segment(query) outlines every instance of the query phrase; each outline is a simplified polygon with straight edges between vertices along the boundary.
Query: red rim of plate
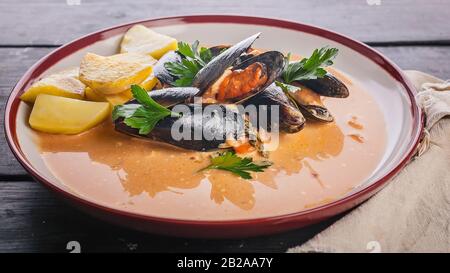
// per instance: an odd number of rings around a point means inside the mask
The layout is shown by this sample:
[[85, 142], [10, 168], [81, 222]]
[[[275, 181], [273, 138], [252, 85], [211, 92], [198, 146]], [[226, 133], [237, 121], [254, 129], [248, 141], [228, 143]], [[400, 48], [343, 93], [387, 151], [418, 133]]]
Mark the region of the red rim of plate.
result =
[[[296, 221], [303, 217], [308, 218], [315, 214], [327, 215], [327, 211], [353, 203], [356, 205], [361, 198], [368, 198], [370, 193], [374, 193], [384, 185], [404, 167], [414, 154], [420, 141], [424, 118], [420, 109], [414, 99], [415, 90], [410, 82], [403, 74], [400, 68], [382, 54], [362, 43], [340, 34], [314, 26], [290, 21], [268, 18], [231, 15], [194, 15], [192, 16], [180, 16], [141, 20], [104, 29], [84, 36], [60, 47], [42, 58], [29, 69], [14, 87], [8, 99], [5, 111], [5, 121], [4, 125], [7, 141], [14, 155], [25, 169], [36, 179], [52, 190], [60, 194], [67, 199], [98, 210], [126, 217], [153, 222], [168, 223], [195, 226], [208, 226], [212, 225], [229, 226], [284, 222]], [[293, 213], [269, 217], [235, 220], [188, 220], [157, 217], [134, 213], [101, 205], [79, 197], [61, 188], [46, 180], [43, 175], [28, 162], [19, 145], [16, 130], [16, 117], [20, 101], [19, 94], [38, 76], [61, 59], [95, 42], [123, 33], [131, 26], [140, 23], [150, 27], [195, 23], [227, 23], [271, 26], [304, 32], [329, 39], [351, 48], [376, 63], [403, 86], [407, 92], [411, 103], [411, 112], [413, 119], [413, 129], [409, 143], [409, 148], [397, 166], [393, 168], [384, 176], [370, 185], [356, 192], [341, 199], [313, 208]]]

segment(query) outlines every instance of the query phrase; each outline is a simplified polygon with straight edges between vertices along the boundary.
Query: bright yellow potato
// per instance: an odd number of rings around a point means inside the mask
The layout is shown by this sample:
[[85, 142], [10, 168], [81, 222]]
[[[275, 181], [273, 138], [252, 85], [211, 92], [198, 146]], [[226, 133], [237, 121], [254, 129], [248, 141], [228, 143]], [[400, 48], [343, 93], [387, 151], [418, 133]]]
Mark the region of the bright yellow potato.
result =
[[26, 92], [20, 96], [21, 100], [28, 102], [33, 103], [39, 94], [46, 94], [65, 97], [79, 99], [84, 99], [84, 94], [85, 86], [78, 78], [78, 68], [71, 68], [59, 72], [46, 77], [33, 84]]
[[44, 94], [39, 94], [36, 99], [29, 119], [29, 123], [32, 128], [41, 131], [49, 133], [70, 134], [77, 134], [87, 130], [97, 125], [110, 115], [110, 107], [109, 103], [103, 102], [92, 102]]
[[177, 49], [177, 40], [173, 38], [156, 32], [142, 25], [135, 25], [129, 29], [124, 36], [121, 43], [120, 48], [120, 53], [135, 52], [148, 54], [157, 59], [161, 58], [163, 55], [169, 51]]
[[[90, 101], [99, 102], [106, 102], [106, 95], [103, 95], [98, 93], [94, 91], [89, 87], [86, 87], [85, 92], [85, 96], [86, 100]], [[112, 94], [111, 96], [113, 96]]]
[[81, 61], [79, 79], [85, 84], [96, 92], [106, 95], [116, 94], [128, 90], [132, 84], [139, 84], [149, 77], [152, 71], [152, 65], [157, 61], [151, 57], [152, 56], [136, 53], [127, 53], [114, 55], [106, 57], [97, 55], [92, 53], [87, 53]]
[[[97, 92], [88, 87], [87, 87], [85, 91], [85, 95], [87, 100], [101, 102], [108, 102], [113, 106], [123, 104], [133, 98], [133, 96], [130, 89], [120, 93], [111, 95], [106, 95], [100, 94]], [[157, 78], [152, 75], [143, 82], [139, 84], [142, 87], [147, 90], [151, 90], [156, 84], [157, 82]]]
[[148, 91], [154, 88], [158, 82], [158, 80], [153, 74], [141, 83], [139, 85], [143, 88]]

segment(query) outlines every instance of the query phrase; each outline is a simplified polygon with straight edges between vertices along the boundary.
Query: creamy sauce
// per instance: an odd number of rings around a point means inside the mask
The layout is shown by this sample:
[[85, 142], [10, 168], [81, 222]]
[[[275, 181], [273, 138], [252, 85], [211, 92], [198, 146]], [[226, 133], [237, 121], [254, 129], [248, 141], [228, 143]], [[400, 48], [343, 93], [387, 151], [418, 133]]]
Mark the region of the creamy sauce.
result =
[[134, 138], [115, 132], [110, 120], [87, 132], [75, 136], [55, 135], [38, 133], [42, 157], [55, 176], [77, 193], [105, 205], [153, 216], [186, 219], [221, 220], [266, 217], [295, 212], [327, 203], [339, 198], [370, 176], [381, 159], [385, 146], [386, 133], [382, 113], [368, 93], [336, 71], [329, 69], [332, 73], [344, 82], [350, 90], [350, 95], [347, 99], [323, 98], [323, 103], [335, 117], [335, 123], [319, 123], [308, 120], [304, 129], [298, 133], [281, 135], [278, 149], [270, 153], [270, 159], [275, 164], [263, 173], [253, 173], [254, 180], [245, 180], [225, 171], [213, 170], [202, 172], [196, 171], [209, 164], [208, 153], [189, 151], [151, 141]]

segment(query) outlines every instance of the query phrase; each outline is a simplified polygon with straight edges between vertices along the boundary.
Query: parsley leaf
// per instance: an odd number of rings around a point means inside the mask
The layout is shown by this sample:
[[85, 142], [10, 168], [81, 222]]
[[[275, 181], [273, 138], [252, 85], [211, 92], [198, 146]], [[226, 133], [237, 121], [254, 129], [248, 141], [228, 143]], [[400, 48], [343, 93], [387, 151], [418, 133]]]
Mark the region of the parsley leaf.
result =
[[178, 78], [172, 83], [173, 85], [178, 87], [191, 86], [193, 80], [195, 76], [201, 68], [199, 64], [195, 61], [186, 59], [183, 59], [181, 63], [171, 62], [173, 63], [166, 63], [165, 66], [169, 73]]
[[162, 119], [170, 115], [181, 116], [177, 113], [175, 113], [153, 100], [143, 88], [138, 85], [132, 85], [131, 88], [132, 93], [138, 104], [132, 104], [118, 105], [114, 107], [112, 115], [113, 121], [121, 117], [124, 118], [124, 123], [131, 128], [139, 129], [139, 134], [145, 135], [151, 132], [157, 123]]
[[285, 92], [294, 92], [296, 91], [301, 88], [299, 87], [287, 84], [284, 83], [279, 81], [275, 81], [275, 85], [279, 87]]
[[[294, 81], [307, 80], [315, 79], [323, 77], [327, 73], [324, 67], [329, 66], [333, 64], [333, 60], [338, 53], [338, 48], [333, 48], [324, 47], [320, 49], [315, 49], [311, 56], [309, 58], [305, 58], [300, 61], [296, 62], [288, 63], [285, 68], [282, 75], [284, 82], [289, 83]], [[288, 54], [288, 60], [290, 55]]]
[[251, 157], [242, 158], [238, 156], [232, 151], [227, 151], [214, 156], [211, 159], [211, 164], [203, 169], [199, 170], [200, 171], [212, 169], [216, 169], [228, 171], [240, 176], [245, 179], [252, 179], [250, 172], [263, 172], [267, 168], [273, 164], [269, 161], [253, 162]]
[[178, 44], [178, 48], [177, 52], [183, 57], [181, 63], [177, 62], [173, 62], [165, 63], [164, 65], [171, 75], [177, 78], [172, 84], [177, 87], [190, 86], [192, 83], [193, 79], [200, 69], [204, 67], [208, 63], [212, 60], [213, 57], [211, 52], [208, 48], [202, 47], [199, 50], [199, 41], [197, 40], [191, 45], [185, 42], [180, 41]]

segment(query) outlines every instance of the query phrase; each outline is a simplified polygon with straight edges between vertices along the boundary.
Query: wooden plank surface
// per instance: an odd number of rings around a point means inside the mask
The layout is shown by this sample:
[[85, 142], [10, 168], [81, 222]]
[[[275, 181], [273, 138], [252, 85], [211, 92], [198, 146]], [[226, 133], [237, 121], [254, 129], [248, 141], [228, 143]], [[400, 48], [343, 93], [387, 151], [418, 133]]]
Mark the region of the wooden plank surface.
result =
[[246, 239], [224, 240], [190, 239], [161, 236], [146, 234], [114, 226], [94, 219], [68, 206], [57, 199], [39, 184], [34, 182], [19, 181], [9, 182], [0, 182], [0, 195], [3, 199], [0, 203], [0, 252], [68, 252], [65, 247], [69, 241], [79, 241], [84, 252], [115, 252], [119, 251], [130, 252], [136, 251], [141, 252], [240, 252], [244, 251], [257, 252], [281, 252], [290, 247], [300, 244], [330, 224], [334, 219], [326, 221], [314, 226], [277, 235]]
[[[59, 45], [98, 29], [135, 20], [158, 17], [188, 14], [243, 14], [253, 16], [264, 16], [304, 22], [334, 30], [363, 41], [369, 42], [404, 69], [415, 69], [430, 73], [442, 78], [450, 78], [450, 67], [447, 60], [450, 55], [450, 31], [447, 20], [450, 9], [448, 0], [417, 1], [413, 0], [350, 0], [344, 1], [324, 0], [318, 1], [266, 0], [188, 1], [182, 0], [160, 1], [137, 0], [131, 1], [107, 0], [1, 0], [0, 5], [0, 96], [0, 127], [3, 127], [4, 105], [13, 85], [33, 63]], [[314, 226], [277, 235], [247, 239], [224, 240], [183, 239], [145, 234], [110, 225], [92, 218], [68, 206], [30, 178], [12, 155], [2, 135], [0, 141], [0, 252], [67, 252], [66, 245], [69, 241], [79, 241], [84, 252], [115, 252], [119, 251], [166, 252], [192, 251], [197, 252], [278, 252], [306, 241], [341, 216]], [[368, 5], [377, 1], [381, 5]]]
[[[52, 0], [26, 1], [4, 0], [0, 4], [0, 29], [5, 30], [0, 33], [0, 44], [62, 44], [80, 36], [99, 29], [135, 20], [150, 18], [191, 14], [241, 14], [253, 16], [264, 16], [299, 21], [331, 29], [364, 41], [397, 41], [450, 40], [450, 32], [448, 26], [449, 5], [448, 0], [429, 0], [425, 1], [409, 0], [348, 0], [344, 1], [326, 0], [317, 1], [267, 0], [252, 0], [244, 1], [238, 0], [216, 1], [201, 0], [191, 1], [180, 0], [162, 1], [155, 1], [137, 0], [133, 1], [111, 0], [94, 1], [88, 0]], [[368, 2], [377, 2], [381, 5], [369, 5]], [[67, 5], [78, 1], [81, 5]], [[49, 27], [55, 25], [59, 27]]]

